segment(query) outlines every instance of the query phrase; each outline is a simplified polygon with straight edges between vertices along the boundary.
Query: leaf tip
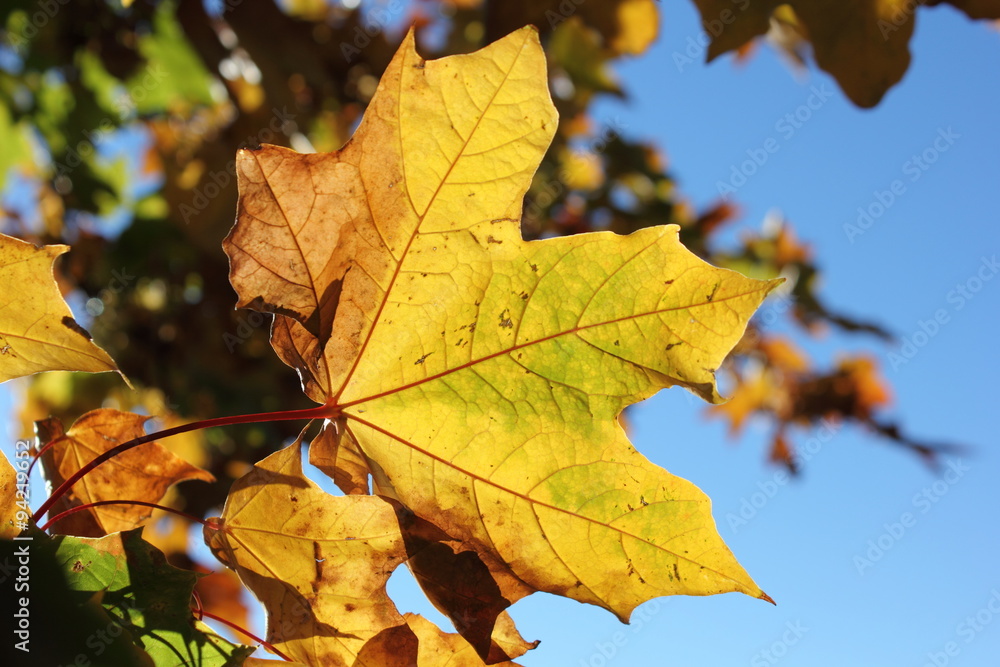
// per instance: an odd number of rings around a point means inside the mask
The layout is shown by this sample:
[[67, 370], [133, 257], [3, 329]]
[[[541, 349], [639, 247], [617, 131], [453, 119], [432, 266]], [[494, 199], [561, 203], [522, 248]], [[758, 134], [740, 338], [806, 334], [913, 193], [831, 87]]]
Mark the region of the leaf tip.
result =
[[760, 599], [770, 603], [775, 606], [777, 606], [775, 601], [767, 594], [765, 592], [761, 591], [758, 597]]

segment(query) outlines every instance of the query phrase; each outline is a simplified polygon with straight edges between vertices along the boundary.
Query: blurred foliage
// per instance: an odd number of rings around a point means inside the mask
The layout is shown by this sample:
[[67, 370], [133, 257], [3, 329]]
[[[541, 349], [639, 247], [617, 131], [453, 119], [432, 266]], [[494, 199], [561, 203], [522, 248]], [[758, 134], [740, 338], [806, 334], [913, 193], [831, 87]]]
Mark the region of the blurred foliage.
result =
[[835, 78], [846, 96], [859, 107], [867, 108], [877, 105], [889, 89], [900, 81], [910, 65], [909, 43], [915, 27], [918, 11], [923, 16], [926, 8], [948, 3], [972, 19], [1000, 19], [1000, 0], [854, 0], [850, 2], [830, 2], [826, 0], [693, 0], [701, 15], [703, 27], [712, 38], [707, 54], [709, 60], [729, 51], [745, 49], [755, 38], [764, 35], [793, 63], [802, 66], [810, 59]]
[[[253, 311], [236, 311], [222, 243], [236, 212], [235, 153], [241, 146], [271, 143], [306, 151], [338, 150], [356, 126], [406, 26], [414, 25], [422, 53], [430, 58], [472, 50], [528, 22], [538, 25], [550, 60], [550, 84], [561, 118], [560, 129], [524, 203], [523, 231], [527, 239], [605, 229], [625, 234], [649, 225], [677, 223], [687, 246], [710, 262], [762, 278], [785, 276], [787, 288], [767, 302], [723, 371], [734, 400], [710, 412], [730, 421], [734, 434], [754, 415], [773, 433], [768, 458], [795, 471], [796, 440], [825, 419], [858, 424], [931, 460], [944, 447], [912, 441], [883, 416], [891, 395], [870, 354], [814, 362], [793, 341], [831, 329], [891, 338], [881, 327], [831, 309], [818, 294], [819, 266], [786, 221], [774, 219], [723, 248], [717, 233], [739, 216], [728, 202], [698, 212], [678, 193], [662, 147], [631, 138], [619, 122], [601, 124], [590, 115], [593, 102], [603, 96], [627, 96], [613, 70], [617, 59], [642, 53], [656, 36], [659, 9], [653, 0], [416, 1], [386, 0], [352, 9], [318, 0], [259, 1], [203, 0], [80, 0], [68, 3], [7, 0], [0, 9], [0, 185], [4, 191], [1, 231], [41, 244], [70, 243], [73, 250], [58, 264], [60, 284], [86, 326], [140, 390], [131, 392], [116, 375], [47, 374], [32, 381], [21, 411], [25, 431], [34, 421], [54, 417], [69, 423], [91, 408], [108, 407], [156, 415], [167, 424], [226, 415], [307, 407], [296, 377], [269, 349], [269, 319]], [[183, 485], [170, 500], [198, 516], [222, 504], [231, 481], [301, 428], [296, 422], [277, 423], [203, 431], [186, 447], [220, 482]], [[202, 595], [208, 604], [231, 605], [233, 595], [221, 579]], [[160, 544], [178, 560], [187, 544], [159, 523]]]

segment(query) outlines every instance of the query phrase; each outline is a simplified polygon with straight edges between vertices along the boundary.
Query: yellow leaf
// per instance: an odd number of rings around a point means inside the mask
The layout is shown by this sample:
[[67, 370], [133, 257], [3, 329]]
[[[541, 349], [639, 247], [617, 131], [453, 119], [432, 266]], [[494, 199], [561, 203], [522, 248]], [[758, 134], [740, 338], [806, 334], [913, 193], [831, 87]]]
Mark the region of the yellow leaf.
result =
[[[435, 625], [421, 616], [408, 613], [404, 615], [407, 623], [419, 640], [419, 667], [428, 667], [438, 665], [449, 667], [481, 667], [484, 663], [477, 655], [475, 651], [456, 634], [443, 632]], [[516, 666], [516, 663], [507, 661], [496, 663], [489, 663], [504, 666]]]
[[628, 55], [639, 55], [645, 52], [656, 38], [658, 33], [659, 19], [659, 11], [655, 3], [650, 0], [623, 0], [617, 6], [617, 18], [619, 30], [611, 39], [610, 45], [615, 52]]
[[759, 281], [708, 265], [680, 245], [677, 226], [650, 227], [625, 237], [603, 232], [526, 243], [519, 234], [522, 199], [558, 125], [546, 85], [545, 58], [534, 30], [525, 28], [473, 54], [426, 62], [415, 52], [412, 33], [392, 61], [354, 138], [339, 153], [303, 155], [273, 146], [238, 153], [240, 196], [238, 221], [225, 243], [240, 304], [275, 313], [272, 343], [280, 357], [299, 372], [308, 396], [328, 404], [371, 474], [377, 492], [392, 498], [479, 556], [497, 582], [521, 581], [508, 602], [536, 589], [603, 606], [625, 620], [635, 606], [658, 595], [739, 592], [769, 600], [737, 562], [716, 531], [709, 500], [696, 486], [650, 463], [634, 449], [616, 420], [623, 408], [676, 384], [719, 403], [713, 373], [745, 330], [747, 320], [777, 281]]
[[418, 517], [406, 508], [396, 505], [397, 517], [409, 558], [406, 564], [432, 604], [450, 619], [460, 634], [482, 660], [492, 664], [518, 657], [537, 646], [538, 642], [528, 642], [521, 637], [505, 610], [514, 601], [531, 593], [532, 589], [511, 575], [505, 564], [494, 561], [486, 562], [481, 554], [452, 539], [432, 524]]
[[407, 557], [392, 505], [382, 498], [363, 495], [332, 497], [302, 475], [300, 445], [298, 441], [263, 460], [233, 485], [221, 519], [211, 519], [219, 528], [206, 530], [206, 541], [220, 559], [235, 570], [268, 611], [267, 641], [294, 660], [313, 665], [380, 665], [404, 667], [417, 663], [417, 639], [386, 594], [385, 585], [394, 568]]
[[[119, 454], [90, 472], [74, 485], [68, 493], [55, 503], [49, 513], [50, 518], [80, 504], [109, 500], [158, 502], [172, 484], [192, 479], [210, 482], [215, 480], [211, 474], [188, 463], [158, 443], [149, 442]], [[41, 457], [43, 472], [50, 485], [55, 488], [99, 455], [125, 442], [144, 435], [143, 425], [150, 417], [106, 408], [88, 412], [82, 416], [66, 432], [58, 419], [35, 422], [41, 446], [50, 445]], [[89, 537], [96, 537], [137, 527], [152, 514], [151, 508], [129, 504], [111, 504], [87, 509], [68, 516], [53, 525], [52, 532]]]
[[755, 413], [764, 409], [775, 402], [775, 394], [781, 389], [767, 373], [759, 372], [748, 378], [742, 378], [735, 388], [731, 399], [724, 404], [711, 406], [708, 410], [709, 415], [719, 417], [728, 417], [730, 421], [729, 436], [735, 436], [740, 433], [746, 420]]
[[[0, 539], [9, 539], [19, 535], [22, 531], [18, 524], [26, 523], [31, 514], [26, 499], [18, 493], [17, 478], [17, 473], [9, 460], [5, 456], [0, 456], [0, 513]], [[24, 506], [18, 506], [19, 501]], [[23, 457], [20, 461], [26, 461]]]
[[601, 187], [605, 181], [605, 175], [600, 158], [594, 153], [579, 151], [565, 150], [560, 154], [561, 170], [561, 179], [570, 189], [579, 190], [595, 190]]
[[52, 276], [52, 265], [55, 259], [70, 248], [63, 245], [46, 246], [41, 248], [15, 238], [0, 234], [0, 382], [46, 370], [75, 370], [91, 372], [116, 371], [117, 367], [107, 353], [92, 342], [89, 334], [75, 322]]
[[333, 480], [343, 492], [350, 495], [369, 493], [368, 479], [370, 472], [364, 457], [351, 437], [332, 423], [326, 423], [319, 435], [310, 444], [309, 462], [321, 470]]

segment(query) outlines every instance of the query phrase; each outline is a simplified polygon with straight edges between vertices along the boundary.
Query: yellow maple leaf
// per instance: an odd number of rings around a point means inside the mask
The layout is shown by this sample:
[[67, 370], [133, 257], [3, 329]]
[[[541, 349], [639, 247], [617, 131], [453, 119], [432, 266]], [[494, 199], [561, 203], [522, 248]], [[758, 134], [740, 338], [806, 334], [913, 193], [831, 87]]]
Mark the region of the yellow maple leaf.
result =
[[[703, 595], [736, 591], [769, 600], [734, 558], [716, 531], [708, 498], [695, 486], [650, 463], [634, 449], [616, 419], [624, 407], [676, 384], [719, 403], [713, 373], [744, 332], [747, 320], [777, 281], [759, 281], [706, 264], [680, 245], [677, 226], [651, 227], [626, 236], [603, 232], [526, 243], [519, 231], [522, 199], [557, 126], [557, 116], [548, 93], [545, 59], [535, 31], [527, 27], [473, 54], [426, 62], [416, 53], [411, 33], [389, 66], [354, 138], [337, 153], [303, 155], [271, 145], [238, 153], [240, 200], [237, 224], [224, 242], [240, 304], [275, 313], [271, 344], [282, 359], [298, 371], [308, 396], [331, 407], [351, 464], [343, 473], [354, 493], [362, 486], [363, 461], [376, 489], [478, 555], [507, 605], [537, 589], [606, 607], [625, 621], [635, 606], [658, 595]], [[333, 462], [339, 456], [331, 439], [323, 456]]]
[[65, 244], [40, 247], [0, 233], [0, 382], [47, 370], [74, 370], [92, 372], [117, 371], [117, 367], [107, 353], [92, 342], [89, 334], [75, 321], [52, 276], [52, 265], [55, 259], [69, 249]]
[[[388, 667], [430, 666], [447, 663], [423, 654], [428, 651], [411, 628], [412, 618], [404, 618], [389, 599], [384, 586], [395, 567], [409, 558], [392, 503], [380, 498], [361, 494], [337, 498], [326, 493], [302, 474], [300, 442], [296, 442], [263, 460], [233, 485], [221, 518], [207, 520], [206, 542], [223, 562], [232, 567], [268, 610], [267, 640], [291, 659], [314, 665], [378, 665]], [[419, 631], [439, 642], [448, 642], [447, 635], [428, 622], [416, 624]], [[467, 644], [471, 658], [455, 664], [484, 665]], [[508, 637], [512, 626], [507, 618], [507, 626], [502, 628]]]

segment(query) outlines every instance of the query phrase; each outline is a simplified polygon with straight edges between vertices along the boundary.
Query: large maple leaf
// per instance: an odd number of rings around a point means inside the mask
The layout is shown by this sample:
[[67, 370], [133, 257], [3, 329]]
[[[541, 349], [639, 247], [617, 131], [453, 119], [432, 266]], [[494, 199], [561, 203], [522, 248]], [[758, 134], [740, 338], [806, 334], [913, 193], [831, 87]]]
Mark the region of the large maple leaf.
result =
[[[239, 220], [224, 243], [240, 304], [275, 314], [271, 343], [281, 358], [298, 371], [307, 395], [331, 408], [337, 430], [322, 437], [322, 462], [349, 493], [366, 492], [370, 474], [376, 491], [438, 530], [439, 544], [451, 544], [451, 566], [468, 581], [481, 581], [486, 618], [455, 624], [486, 659], [490, 629], [503, 607], [537, 589], [604, 606], [625, 621], [635, 606], [658, 595], [739, 592], [769, 600], [732, 556], [716, 530], [708, 498], [695, 486], [650, 463], [632, 447], [616, 418], [626, 406], [676, 384], [718, 403], [713, 373], [744, 331], [747, 320], [776, 282], [755, 280], [705, 264], [679, 244], [677, 226], [647, 228], [626, 237], [602, 232], [526, 243], [518, 231], [523, 196], [558, 124], [548, 91], [545, 60], [534, 29], [525, 28], [473, 54], [426, 62], [416, 53], [411, 34], [392, 60], [354, 138], [337, 153], [304, 155], [273, 146], [238, 153]], [[453, 618], [466, 619], [461, 599], [431, 595]], [[425, 589], [448, 576], [425, 567]]]

